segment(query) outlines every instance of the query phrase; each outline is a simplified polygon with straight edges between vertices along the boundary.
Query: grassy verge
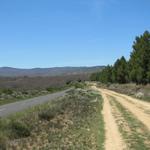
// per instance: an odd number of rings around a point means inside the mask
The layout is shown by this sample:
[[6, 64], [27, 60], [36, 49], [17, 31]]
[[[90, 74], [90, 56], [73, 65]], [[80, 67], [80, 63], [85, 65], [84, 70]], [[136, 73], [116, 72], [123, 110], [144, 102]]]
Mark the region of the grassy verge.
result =
[[[50, 87], [43, 91], [39, 91], [41, 90], [35, 92], [32, 94], [31, 95], [23, 94], [21, 96], [17, 97], [12, 97], [12, 98], [0, 100], [0, 106], [3, 105], [10, 103], [15, 103], [13, 102], [21, 101], [32, 98], [40, 96], [42, 96], [53, 93], [65, 90], [69, 88], [70, 87], [72, 86], [65, 86], [63, 87]], [[28, 92], [24, 92], [22, 93], [26, 93]], [[11, 97], [11, 95], [9, 96]]]
[[119, 126], [119, 129], [122, 135], [126, 142], [129, 149], [136, 150], [149, 150], [150, 148], [150, 133], [149, 131], [142, 122], [141, 122], [130, 112], [119, 103], [114, 97], [110, 97], [111, 99], [111, 104], [114, 108], [114, 110], [117, 109], [119, 113], [119, 115], [114, 112], [115, 117], [117, 118], [117, 122]]
[[37, 106], [24, 112], [15, 115], [5, 119], [0, 119], [0, 145], [1, 149], [13, 149], [17, 150], [24, 149], [30, 150], [31, 149], [41, 150], [58, 149], [73, 150], [77, 149], [96, 150], [103, 150], [104, 136], [104, 126], [103, 117], [101, 113], [103, 100], [102, 100], [101, 96], [91, 91], [87, 90], [76, 89], [71, 91], [64, 97], [56, 100], [52, 102], [47, 103], [43, 105]]

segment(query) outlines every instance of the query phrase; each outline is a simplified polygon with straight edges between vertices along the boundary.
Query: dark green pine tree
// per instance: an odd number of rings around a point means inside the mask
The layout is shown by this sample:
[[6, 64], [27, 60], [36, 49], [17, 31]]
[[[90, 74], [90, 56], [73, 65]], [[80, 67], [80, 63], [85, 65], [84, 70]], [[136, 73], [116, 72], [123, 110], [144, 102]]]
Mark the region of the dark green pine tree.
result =
[[150, 82], [150, 33], [147, 31], [145, 31], [144, 34], [139, 37], [136, 37], [136, 39], [133, 45], [133, 53], [132, 51], [131, 56], [129, 62], [130, 75], [130, 79], [132, 82], [136, 82], [138, 84], [145, 84], [149, 82]]
[[121, 58], [116, 61], [114, 65], [113, 70], [112, 76], [113, 82], [120, 83], [127, 83], [128, 81], [128, 65], [126, 60], [123, 55]]
[[108, 65], [106, 68], [105, 68], [100, 72], [99, 81], [103, 83], [111, 83], [112, 81], [112, 67]]
[[90, 77], [90, 80], [93, 81], [100, 81], [100, 76], [101, 72], [95, 72], [97, 73], [93, 73]]

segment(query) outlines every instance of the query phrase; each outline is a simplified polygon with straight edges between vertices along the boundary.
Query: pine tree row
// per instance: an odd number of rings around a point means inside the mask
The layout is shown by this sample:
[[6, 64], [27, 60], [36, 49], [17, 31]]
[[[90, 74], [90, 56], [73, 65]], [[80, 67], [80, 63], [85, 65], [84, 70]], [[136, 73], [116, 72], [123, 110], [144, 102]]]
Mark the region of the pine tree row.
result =
[[143, 35], [136, 37], [136, 38], [133, 45], [133, 50], [128, 61], [123, 56], [115, 62], [113, 66], [108, 66], [100, 72], [92, 74], [91, 76], [91, 80], [94, 81], [99, 81], [103, 83], [128, 83], [130, 82], [140, 84], [145, 84], [150, 83], [150, 32], [146, 31], [145, 31]]

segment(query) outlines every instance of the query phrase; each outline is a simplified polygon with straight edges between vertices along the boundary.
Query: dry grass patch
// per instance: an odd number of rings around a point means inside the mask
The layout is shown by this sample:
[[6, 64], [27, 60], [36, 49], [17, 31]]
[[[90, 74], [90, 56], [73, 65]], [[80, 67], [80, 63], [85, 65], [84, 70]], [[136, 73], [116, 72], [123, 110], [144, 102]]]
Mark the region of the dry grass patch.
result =
[[[76, 89], [71, 91], [64, 97], [49, 103], [36, 107], [21, 114], [14, 116], [10, 118], [1, 120], [1, 124], [6, 124], [5, 125], [6, 129], [2, 131], [2, 125], [0, 129], [2, 132], [3, 137], [0, 139], [0, 143], [3, 147], [3, 149], [15, 150], [26, 149], [28, 150], [33, 149], [39, 150], [60, 149], [70, 150], [79, 149], [94, 150], [103, 149], [104, 137], [104, 127], [103, 118], [101, 113], [103, 100], [102, 100], [101, 96], [94, 92], [89, 90]], [[30, 132], [27, 136], [22, 136], [22, 134], [17, 131], [23, 127], [20, 127], [14, 130], [15, 133], [18, 132], [20, 137], [12, 136], [11, 130], [13, 129], [9, 126], [13, 121], [22, 122], [25, 131], [27, 126]]]

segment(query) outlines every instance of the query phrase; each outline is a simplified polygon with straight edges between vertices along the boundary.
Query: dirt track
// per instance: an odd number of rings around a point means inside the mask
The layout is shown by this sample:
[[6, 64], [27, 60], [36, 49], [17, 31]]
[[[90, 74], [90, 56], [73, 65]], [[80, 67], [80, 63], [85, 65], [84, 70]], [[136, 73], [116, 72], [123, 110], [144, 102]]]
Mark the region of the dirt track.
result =
[[123, 140], [122, 136], [119, 131], [118, 128], [115, 116], [113, 114], [112, 107], [109, 103], [113, 100], [109, 97], [113, 97], [115, 102], [116, 101], [119, 102], [125, 109], [132, 113], [135, 118], [141, 122], [145, 127], [145, 128], [150, 134], [150, 103], [138, 100], [134, 98], [127, 96], [123, 94], [117, 93], [116, 92], [104, 89], [96, 88], [98, 87], [93, 86], [93, 89], [100, 91], [101, 94], [104, 100], [104, 105], [103, 112], [105, 125], [106, 135], [105, 133], [106, 138], [105, 143], [105, 150], [118, 150], [127, 149], [125, 145], [126, 145], [124, 140]]
[[114, 118], [112, 114], [111, 107], [109, 103], [109, 101], [105, 94], [103, 92], [102, 95], [104, 99], [104, 106], [103, 111], [105, 126], [106, 133], [105, 137], [106, 135], [105, 148], [107, 150], [122, 150], [124, 149], [124, 145], [125, 145], [120, 134], [116, 123]]
[[125, 95], [121, 94], [108, 90], [104, 89], [100, 89], [101, 93], [104, 93], [111, 96], [115, 97], [118, 102], [122, 104], [122, 105], [136, 116], [150, 131], [150, 114], [146, 113], [150, 111], [150, 104], [146, 102], [140, 101]]

